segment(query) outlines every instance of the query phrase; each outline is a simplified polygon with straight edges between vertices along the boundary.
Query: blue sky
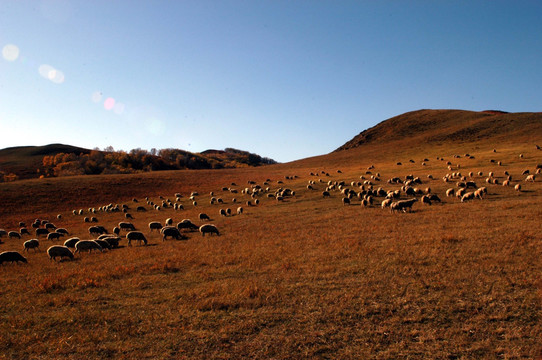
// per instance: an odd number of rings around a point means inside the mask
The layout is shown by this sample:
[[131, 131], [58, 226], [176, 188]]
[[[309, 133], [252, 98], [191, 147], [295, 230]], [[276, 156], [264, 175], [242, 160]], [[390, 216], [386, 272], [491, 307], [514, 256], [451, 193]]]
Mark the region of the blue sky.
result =
[[174, 147], [196, 152], [231, 147], [246, 150], [284, 162], [330, 152], [360, 132], [390, 117], [421, 108], [478, 110], [497, 109], [513, 112], [538, 111], [542, 92], [542, 2], [538, 1], [218, 1], [76, 1], [58, 0], [28, 1], [0, 0], [0, 148], [25, 145], [42, 145], [57, 142], [90, 148], [111, 146], [124, 150]]

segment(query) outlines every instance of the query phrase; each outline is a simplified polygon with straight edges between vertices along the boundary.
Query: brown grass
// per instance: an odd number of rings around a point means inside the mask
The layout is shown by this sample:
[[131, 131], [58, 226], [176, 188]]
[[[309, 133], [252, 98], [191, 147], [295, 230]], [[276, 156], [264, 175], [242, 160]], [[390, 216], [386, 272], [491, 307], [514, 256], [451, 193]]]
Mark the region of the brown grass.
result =
[[[169, 209], [134, 214], [134, 224], [148, 234], [146, 224], [152, 220], [196, 218], [199, 212], [206, 212], [221, 231], [220, 237], [188, 233], [189, 241], [162, 241], [158, 235], [149, 235], [151, 246], [133, 246], [102, 253], [77, 255], [75, 261], [50, 262], [45, 253], [49, 241], [41, 240], [41, 252], [27, 254], [28, 265], [0, 265], [0, 358], [206, 358], [229, 359], [247, 358], [488, 359], [527, 359], [540, 358], [542, 274], [541, 181], [524, 185], [524, 192], [485, 183], [483, 178], [475, 178], [479, 186], [488, 186], [488, 198], [467, 203], [445, 197], [444, 190], [455, 185], [439, 179], [449, 170], [436, 156], [461, 164], [461, 173], [493, 170], [500, 178], [506, 169], [519, 181], [522, 169], [533, 167], [541, 158], [531, 145], [500, 145], [496, 154], [490, 150], [495, 146], [435, 148], [406, 150], [399, 155], [395, 148], [378, 151], [376, 146], [266, 168], [211, 171], [184, 171], [116, 176], [103, 176], [24, 181], [0, 185], [0, 221], [5, 230], [14, 230], [19, 222], [44, 217], [71, 231], [71, 235], [89, 238], [81, 216], [71, 216], [71, 210], [98, 206], [112, 202], [132, 204], [130, 199], [151, 196], [155, 203], [160, 195], [174, 199], [174, 193], [183, 192], [185, 211], [175, 212]], [[332, 175], [321, 179], [355, 181], [374, 163], [386, 190], [399, 188], [384, 183], [391, 176], [419, 175], [444, 201], [429, 207], [415, 204], [413, 213], [393, 214], [376, 206], [363, 210], [356, 199], [351, 206], [342, 206], [340, 193], [333, 192], [330, 199], [322, 199], [323, 184], [316, 184], [318, 191], [305, 190], [311, 171], [326, 170]], [[279, 178], [298, 193], [281, 204], [261, 196], [259, 207], [246, 207], [243, 216], [219, 217], [218, 209], [228, 207], [235, 211], [231, 197], [246, 201], [245, 195], [222, 193], [221, 188], [235, 182], [240, 191], [251, 178], [261, 183], [268, 178], [273, 180], [271, 187], [276, 190]], [[110, 229], [125, 217], [121, 214], [97, 213], [100, 223]], [[21, 249], [22, 242], [3, 238], [0, 250]], [[192, 208], [186, 196], [192, 189], [201, 192], [198, 208]], [[211, 189], [226, 200], [224, 205], [209, 205]], [[476, 159], [451, 158], [455, 154], [473, 153]], [[504, 162], [502, 168], [488, 161], [494, 158]], [[431, 158], [426, 167], [419, 165], [423, 157]], [[284, 175], [298, 175], [296, 180], [285, 180]], [[437, 179], [430, 181], [425, 176], [430, 173]]]

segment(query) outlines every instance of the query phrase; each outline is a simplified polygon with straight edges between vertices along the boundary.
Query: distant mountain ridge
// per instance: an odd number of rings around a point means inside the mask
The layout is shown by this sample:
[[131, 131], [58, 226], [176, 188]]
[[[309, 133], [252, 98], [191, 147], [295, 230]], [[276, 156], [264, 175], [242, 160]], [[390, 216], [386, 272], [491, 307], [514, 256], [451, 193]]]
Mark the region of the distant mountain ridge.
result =
[[63, 144], [51, 144], [42, 146], [22, 146], [0, 149], [0, 182], [21, 179], [35, 178], [43, 176], [83, 175], [88, 174], [138, 172], [183, 169], [197, 169], [230, 168], [267, 165], [277, 163], [272, 159], [264, 157], [246, 151], [230, 148], [222, 150], [208, 150], [201, 153], [194, 153], [179, 149], [163, 149], [151, 152], [137, 148], [129, 151], [116, 151], [94, 150]]
[[528, 137], [534, 134], [542, 134], [542, 113], [509, 113], [497, 110], [488, 110], [479, 112], [462, 110], [418, 110], [405, 113], [381, 122], [374, 126], [363, 131], [334, 151], [336, 152], [346, 150], [369, 144], [385, 143], [402, 140], [417, 143], [436, 143], [448, 141], [473, 142], [488, 139], [521, 138]]

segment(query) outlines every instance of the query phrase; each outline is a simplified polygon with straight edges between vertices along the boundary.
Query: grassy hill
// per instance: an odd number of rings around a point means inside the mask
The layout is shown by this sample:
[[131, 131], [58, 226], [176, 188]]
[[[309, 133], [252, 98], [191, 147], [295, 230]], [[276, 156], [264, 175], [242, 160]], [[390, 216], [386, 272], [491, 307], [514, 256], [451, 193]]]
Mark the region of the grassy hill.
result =
[[[48, 246], [64, 242], [41, 239], [40, 251], [24, 253], [29, 264], [0, 264], [0, 358], [99, 359], [103, 358], [296, 359], [401, 359], [536, 359], [542, 356], [542, 262], [541, 210], [542, 182], [538, 174], [534, 182], [526, 181], [525, 169], [534, 174], [542, 159], [542, 152], [533, 145], [542, 142], [538, 115], [497, 114], [514, 118], [492, 130], [462, 131], [448, 111], [449, 119], [410, 115], [383, 130], [375, 131], [371, 140], [345, 150], [284, 164], [229, 169], [183, 170], [140, 173], [34, 179], [0, 184], [0, 229], [18, 231], [21, 220], [29, 226], [36, 218], [47, 219], [82, 239], [91, 239], [84, 217], [95, 217], [109, 232], [122, 221], [129, 221], [148, 238], [148, 246], [128, 246], [122, 231], [121, 247], [110, 251], [76, 254], [74, 261], [51, 262], [45, 253]], [[150, 232], [148, 222], [189, 219], [200, 226], [199, 214], [207, 214], [220, 231], [220, 236], [204, 236], [183, 230], [186, 240], [164, 240], [157, 231]], [[412, 212], [394, 212], [380, 206], [385, 197], [374, 195], [372, 205], [363, 206], [360, 197], [352, 196], [350, 205], [344, 205], [338, 184], [359, 194], [372, 188], [400, 192], [400, 199], [417, 198]], [[458, 190], [462, 177], [488, 190], [482, 199], [465, 200], [445, 194], [447, 189]], [[438, 195], [442, 201], [422, 205], [422, 194], [406, 195], [401, 184], [387, 182], [396, 176], [405, 181], [409, 175], [421, 179], [414, 185], [420, 192]], [[3, 237], [0, 250], [22, 250], [23, 240]], [[106, 212], [102, 208], [110, 204], [126, 205], [131, 220], [122, 212]], [[287, 187], [296, 193], [278, 201], [274, 194]], [[242, 190], [258, 185], [264, 190], [252, 197]], [[327, 198], [322, 195], [329, 183], [336, 184]], [[168, 199], [183, 209], [153, 205], [167, 203]], [[232, 216], [220, 216], [219, 209], [232, 209]], [[408, 130], [415, 124], [426, 127], [425, 131]], [[198, 192], [195, 205], [189, 197], [194, 190]], [[460, 141], [446, 134], [463, 133]], [[82, 210], [84, 215], [73, 215], [72, 210]], [[136, 211], [137, 205], [147, 208], [145, 212]], [[221, 199], [223, 203], [211, 202], [212, 197]], [[480, 124], [489, 119], [480, 114]], [[502, 186], [510, 175], [510, 185]], [[524, 133], [521, 123], [531, 130]]]
[[42, 161], [44, 156], [53, 156], [60, 153], [72, 154], [86, 154], [90, 153], [90, 150], [73, 146], [61, 144], [49, 144], [51, 145], [39, 146], [25, 146], [6, 148], [0, 150], [0, 171], [6, 174], [12, 173], [23, 179], [39, 177], [37, 170], [42, 167]]
[[397, 116], [382, 122], [373, 127], [362, 132], [340, 147], [336, 151], [351, 149], [362, 145], [378, 143], [382, 145], [391, 141], [405, 141], [414, 144], [422, 143], [429, 145], [437, 145], [450, 142], [467, 143], [489, 141], [497, 141], [513, 139], [517, 141], [526, 141], [535, 137], [540, 138], [540, 131], [542, 127], [542, 113], [509, 113], [498, 111], [486, 111], [478, 112], [459, 110], [419, 110]]

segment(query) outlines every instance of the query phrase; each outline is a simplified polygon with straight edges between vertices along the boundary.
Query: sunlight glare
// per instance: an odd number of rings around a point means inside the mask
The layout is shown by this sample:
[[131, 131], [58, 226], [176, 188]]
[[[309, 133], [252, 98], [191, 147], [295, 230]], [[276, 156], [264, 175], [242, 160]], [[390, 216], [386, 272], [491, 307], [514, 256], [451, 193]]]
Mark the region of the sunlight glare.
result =
[[2, 51], [2, 55], [5, 60], [10, 61], [16, 61], [19, 56], [20, 51], [18, 47], [12, 44], [8, 44], [3, 47]]

